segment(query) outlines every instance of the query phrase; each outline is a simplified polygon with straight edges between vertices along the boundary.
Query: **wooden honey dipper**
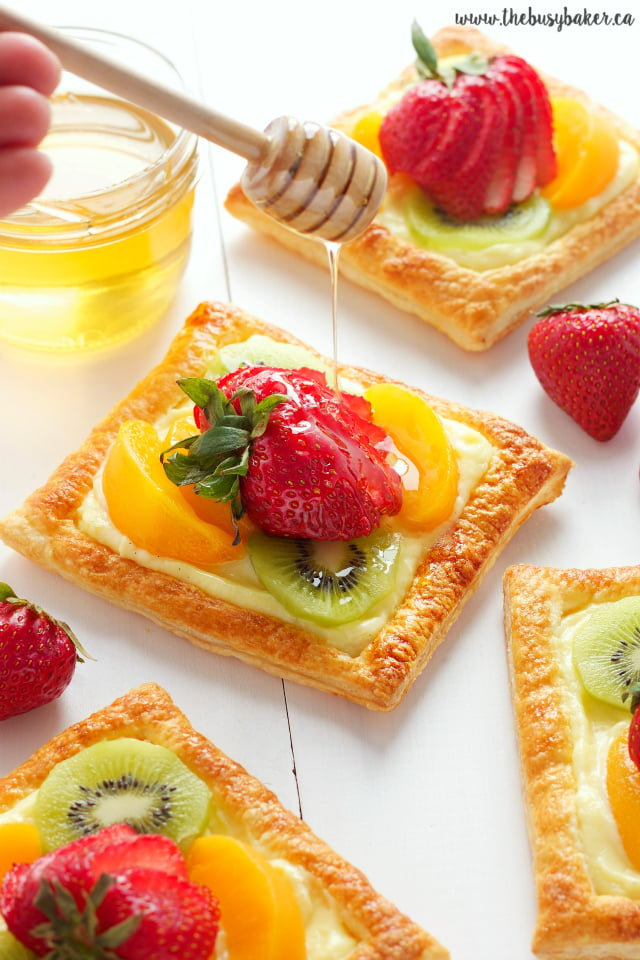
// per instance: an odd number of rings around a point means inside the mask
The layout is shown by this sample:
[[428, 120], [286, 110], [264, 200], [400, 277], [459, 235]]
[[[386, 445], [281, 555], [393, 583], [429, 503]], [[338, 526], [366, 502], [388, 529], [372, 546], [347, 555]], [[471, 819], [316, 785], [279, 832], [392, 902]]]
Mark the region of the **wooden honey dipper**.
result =
[[380, 160], [372, 153], [340, 132], [318, 124], [281, 116], [261, 132], [226, 117], [177, 92], [151, 81], [139, 73], [94, 53], [54, 28], [42, 25], [0, 6], [0, 30], [16, 30], [36, 37], [54, 52], [65, 69], [212, 142], [229, 150], [249, 161], [241, 180], [245, 193], [264, 212], [296, 231], [328, 241], [343, 242], [353, 239], [365, 230], [378, 211], [386, 188], [386, 171]]

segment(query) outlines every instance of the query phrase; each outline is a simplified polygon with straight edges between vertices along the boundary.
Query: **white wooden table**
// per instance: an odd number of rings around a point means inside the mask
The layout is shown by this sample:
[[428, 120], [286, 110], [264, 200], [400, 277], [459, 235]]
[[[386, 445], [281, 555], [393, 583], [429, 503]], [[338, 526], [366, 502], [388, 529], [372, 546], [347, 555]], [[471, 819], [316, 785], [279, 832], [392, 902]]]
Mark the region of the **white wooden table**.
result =
[[[374, 885], [445, 944], [457, 960], [528, 960], [535, 904], [504, 651], [501, 577], [509, 563], [528, 562], [560, 566], [606, 566], [638, 562], [640, 405], [632, 412], [618, 436], [606, 445], [591, 440], [542, 394], [526, 357], [527, 324], [485, 355], [466, 354], [420, 322], [344, 282], [339, 293], [341, 359], [376, 369], [451, 399], [504, 414], [576, 460], [563, 497], [531, 518], [499, 560], [402, 706], [383, 716], [266, 675], [236, 661], [206, 654], [134, 615], [109, 606], [0, 547], [0, 578], [70, 623], [97, 661], [81, 666], [61, 701], [0, 725], [0, 775], [10, 771], [53, 734], [140, 683], [151, 679], [164, 685], [195, 726], [267, 784], [320, 835], [367, 873]], [[466, 11], [462, 1], [442, 0], [435, 9], [400, 0], [391, 5], [325, 0], [321, 6], [286, 0], [219, 3], [196, 0], [159, 4], [154, 0], [112, 0], [99, 6], [74, 0], [20, 0], [23, 13], [60, 25], [88, 25], [126, 32], [159, 47], [178, 64], [192, 92], [221, 111], [260, 128], [281, 113], [322, 121], [371, 97], [412, 58], [409, 30], [414, 15], [430, 33]], [[129, 346], [93, 359], [66, 361], [0, 348], [0, 404], [3, 453], [0, 486], [1, 512], [18, 505], [161, 356], [188, 313], [204, 298], [229, 300], [331, 352], [329, 276], [252, 234], [224, 211], [221, 202], [244, 162], [206, 144], [202, 149], [192, 258], [175, 304], [165, 319]], [[548, 72], [569, 79], [640, 127], [640, 100], [629, 86], [640, 38], [640, 26], [496, 26], [485, 29]], [[608, 264], [561, 294], [557, 301], [640, 300], [637, 242]], [[561, 13], [565, 4], [553, 0], [544, 7]], [[606, 1], [598, 9], [623, 10]], [[501, 15], [502, 5], [482, 11]]]

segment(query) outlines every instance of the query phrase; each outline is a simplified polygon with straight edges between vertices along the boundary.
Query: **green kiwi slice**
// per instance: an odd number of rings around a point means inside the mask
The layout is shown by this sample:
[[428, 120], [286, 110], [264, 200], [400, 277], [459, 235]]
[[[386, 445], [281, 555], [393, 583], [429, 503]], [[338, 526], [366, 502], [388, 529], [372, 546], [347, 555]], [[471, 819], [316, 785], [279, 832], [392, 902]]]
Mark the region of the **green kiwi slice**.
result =
[[35, 955], [18, 941], [8, 930], [0, 929], [0, 957], [4, 960], [35, 960]]
[[45, 850], [51, 850], [114, 823], [127, 823], [140, 833], [163, 833], [185, 848], [202, 831], [207, 821], [211, 796], [208, 786], [197, 776], [168, 748], [145, 741], [126, 737], [99, 742], [58, 763], [45, 780], [38, 791], [35, 809], [35, 819]]
[[380, 528], [369, 536], [345, 542], [330, 542], [272, 537], [257, 532], [249, 538], [249, 555], [257, 575], [264, 587], [295, 617], [310, 620], [322, 626], [336, 626], [356, 620], [368, 613], [375, 604], [389, 594], [393, 587], [400, 553], [400, 536], [395, 533]]
[[329, 370], [321, 359], [300, 345], [281, 342], [262, 334], [254, 334], [244, 341], [228, 344], [219, 349], [217, 356], [227, 373], [237, 369], [242, 365], [263, 365], [288, 369], [295, 369], [303, 367], [325, 371]]
[[600, 604], [576, 634], [573, 645], [573, 661], [582, 682], [587, 691], [600, 700], [618, 707], [630, 707], [629, 689], [640, 680], [640, 596], [634, 596]]
[[548, 225], [551, 215], [551, 208], [548, 202], [538, 194], [534, 194], [523, 203], [514, 205], [504, 215], [486, 216], [472, 222], [463, 222], [455, 220], [433, 206], [427, 196], [420, 189], [410, 189], [407, 194], [404, 203], [404, 215], [410, 233], [415, 242], [431, 249], [444, 252], [457, 249], [468, 251], [482, 250], [496, 244], [522, 242], [540, 237]]

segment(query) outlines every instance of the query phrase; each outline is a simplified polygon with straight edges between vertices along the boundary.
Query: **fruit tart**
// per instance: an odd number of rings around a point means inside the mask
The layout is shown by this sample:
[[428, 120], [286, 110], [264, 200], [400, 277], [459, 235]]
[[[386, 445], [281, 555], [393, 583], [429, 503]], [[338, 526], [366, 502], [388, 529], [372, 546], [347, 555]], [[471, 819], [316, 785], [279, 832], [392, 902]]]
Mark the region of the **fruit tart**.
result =
[[448, 952], [372, 888], [365, 876], [322, 842], [297, 816], [283, 808], [274, 794], [195, 730], [163, 689], [152, 683], [142, 685], [50, 740], [19, 768], [0, 781], [0, 956], [17, 960], [47, 955], [47, 944], [67, 944], [69, 956], [88, 956], [70, 949], [78, 939], [107, 951], [90, 954], [132, 960], [255, 960], [259, 957], [300, 960], [446, 960]]
[[538, 897], [538, 915], [532, 949], [539, 958], [640, 958], [640, 751], [638, 742], [640, 673], [640, 567], [564, 570], [521, 565], [508, 568], [504, 580], [506, 629], [517, 727]]
[[427, 395], [367, 370], [341, 365], [336, 378], [332, 363], [301, 342], [230, 305], [211, 303], [199, 305], [175, 339], [163, 361], [97, 426], [82, 447], [68, 457], [42, 488], [0, 522], [0, 537], [19, 552], [85, 588], [145, 616], [210, 651], [238, 657], [273, 674], [340, 695], [371, 708], [388, 711], [400, 702], [505, 544], [532, 512], [559, 495], [572, 462], [505, 420]]
[[[615, 116], [590, 101], [582, 92], [536, 71], [526, 62], [473, 28], [445, 27], [430, 42], [414, 23], [413, 38], [417, 59], [371, 103], [340, 115], [332, 124], [383, 157], [389, 174], [387, 194], [377, 217], [362, 236], [344, 245], [339, 256], [342, 274], [428, 322], [468, 351], [488, 349], [562, 289], [616, 253], [640, 233], [640, 135]], [[249, 201], [238, 184], [231, 188], [225, 205], [232, 214], [316, 263], [327, 264], [327, 255], [321, 244], [283, 227]]]

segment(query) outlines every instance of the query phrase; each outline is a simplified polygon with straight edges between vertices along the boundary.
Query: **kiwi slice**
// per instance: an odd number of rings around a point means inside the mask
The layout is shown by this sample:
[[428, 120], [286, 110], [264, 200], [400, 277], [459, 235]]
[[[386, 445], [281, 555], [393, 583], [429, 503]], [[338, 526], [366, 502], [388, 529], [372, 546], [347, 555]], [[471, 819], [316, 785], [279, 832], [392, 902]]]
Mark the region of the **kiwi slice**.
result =
[[617, 601], [600, 604], [576, 634], [573, 645], [573, 661], [583, 684], [587, 691], [600, 700], [618, 707], [630, 707], [629, 689], [640, 680], [640, 596], [631, 596]]
[[336, 626], [353, 621], [363, 616], [392, 590], [400, 554], [400, 536], [395, 533], [380, 529], [368, 536], [344, 542], [281, 538], [256, 533], [249, 538], [249, 555], [257, 575], [264, 587], [294, 616], [325, 626]]
[[0, 957], [3, 960], [35, 960], [35, 955], [18, 941], [8, 930], [0, 929]]
[[482, 250], [496, 244], [521, 242], [539, 237], [547, 227], [551, 216], [551, 208], [548, 202], [536, 193], [524, 202], [513, 206], [503, 215], [486, 216], [472, 222], [457, 221], [435, 207], [421, 190], [412, 189], [407, 192], [404, 204], [404, 214], [410, 234], [416, 242], [431, 249], [444, 252], [457, 249], [472, 251]]
[[35, 822], [41, 834], [44, 849], [51, 850], [114, 823], [127, 823], [140, 833], [163, 833], [185, 848], [202, 831], [207, 821], [211, 796], [208, 786], [197, 776], [168, 748], [145, 741], [127, 737], [97, 742], [57, 764], [39, 788], [35, 808]]
[[278, 341], [261, 334], [254, 334], [244, 341], [229, 344], [220, 348], [217, 356], [224, 368], [224, 372], [230, 372], [237, 369], [242, 365], [263, 365], [288, 369], [296, 369], [302, 367], [307, 367], [327, 372], [328, 368], [320, 358], [316, 357], [313, 353], [301, 346]]

